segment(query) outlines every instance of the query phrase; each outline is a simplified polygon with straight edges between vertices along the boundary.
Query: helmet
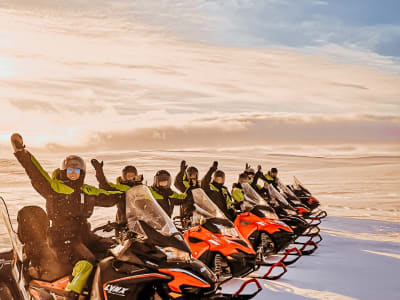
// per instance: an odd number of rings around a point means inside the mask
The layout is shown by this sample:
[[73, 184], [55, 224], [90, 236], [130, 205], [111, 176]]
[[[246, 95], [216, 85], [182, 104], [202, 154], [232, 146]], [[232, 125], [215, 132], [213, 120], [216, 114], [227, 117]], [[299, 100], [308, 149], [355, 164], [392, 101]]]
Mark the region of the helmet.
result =
[[69, 155], [62, 161], [61, 165], [60, 170], [65, 170], [68, 168], [78, 168], [82, 171], [86, 172], [86, 166], [85, 162], [81, 157], [74, 155]]
[[196, 167], [192, 166], [188, 168], [187, 171], [188, 178], [191, 178], [192, 175], [195, 175], [197, 179], [198, 177], [198, 169]]
[[278, 169], [276, 168], [271, 168], [271, 173], [278, 173]]
[[217, 170], [214, 175], [216, 177], [220, 177], [225, 178], [225, 173], [223, 171], [219, 170]]
[[248, 175], [245, 173], [241, 173], [239, 176], [239, 180], [242, 179], [248, 179]]
[[247, 183], [249, 180], [248, 174], [244, 172], [245, 173], [241, 173], [239, 176], [238, 181], [240, 183]]
[[134, 166], [128, 165], [129, 166], [125, 166], [122, 171], [122, 178], [125, 182], [126, 178], [126, 174], [129, 173], [135, 173], [133, 174], [137, 175], [137, 170]]
[[[171, 184], [171, 176], [169, 172], [165, 170], [159, 170], [154, 177], [154, 181], [153, 185], [156, 187], [163, 188], [170, 188]], [[164, 182], [162, 181], [166, 181], [168, 182], [167, 186], [160, 186], [160, 182]]]
[[244, 173], [246, 173], [248, 175], [255, 175], [255, 172], [254, 168], [247, 168]]

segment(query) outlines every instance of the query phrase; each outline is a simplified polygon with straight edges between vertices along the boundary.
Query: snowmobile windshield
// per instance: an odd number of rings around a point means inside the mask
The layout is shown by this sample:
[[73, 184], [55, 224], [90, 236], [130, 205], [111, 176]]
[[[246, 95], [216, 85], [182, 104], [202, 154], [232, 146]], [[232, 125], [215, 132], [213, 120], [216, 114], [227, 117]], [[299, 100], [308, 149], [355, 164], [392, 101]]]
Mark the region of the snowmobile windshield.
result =
[[7, 206], [4, 199], [0, 196], [0, 209], [1, 217], [8, 232], [13, 247], [17, 254], [19, 259], [22, 261], [23, 257], [23, 245], [18, 238], [18, 237], [12, 226]]
[[138, 185], [133, 187], [126, 192], [126, 212], [128, 227], [130, 230], [145, 238], [148, 238], [147, 234], [148, 230], [143, 227], [143, 223], [165, 236], [171, 236], [178, 232], [174, 224], [165, 212], [159, 205], [146, 185]]
[[192, 192], [195, 210], [193, 212], [192, 221], [192, 225], [195, 226], [201, 225], [209, 230], [214, 233], [218, 233], [229, 236], [234, 237], [238, 236], [233, 224], [224, 214], [218, 207], [207, 195], [202, 188], [192, 189]]
[[258, 205], [269, 206], [267, 202], [255, 191], [251, 185], [247, 183], [243, 183], [242, 185], [244, 197], [244, 201], [251, 205], [255, 206]]
[[269, 184], [268, 187], [269, 194], [271, 198], [271, 200], [275, 200], [285, 205], [286, 206], [290, 206], [290, 205], [287, 201], [276, 189], [272, 184]]
[[195, 214], [197, 215], [197, 219], [201, 217], [206, 219], [211, 218], [218, 218], [225, 219], [226, 217], [223, 213], [217, 206], [207, 195], [204, 191], [204, 190], [200, 188], [197, 188], [192, 190], [192, 192], [194, 204], [195, 209], [193, 217], [195, 220]]
[[299, 179], [296, 179], [298, 178], [294, 176], [294, 188], [297, 190], [302, 190], [310, 195], [311, 195], [311, 194], [307, 188], [301, 183]]
[[278, 184], [278, 185], [282, 192], [286, 194], [286, 195], [294, 198], [297, 199], [297, 197], [293, 192], [293, 191], [288, 188], [285, 184], [281, 182], [281, 179]]
[[250, 185], [246, 183], [247, 184], [242, 184], [243, 192], [245, 200], [244, 202], [246, 202], [250, 205], [252, 205], [252, 207], [251, 211], [257, 215], [261, 217], [263, 217], [271, 219], [278, 219], [278, 218], [274, 211], [270, 206], [267, 201], [262, 198]]

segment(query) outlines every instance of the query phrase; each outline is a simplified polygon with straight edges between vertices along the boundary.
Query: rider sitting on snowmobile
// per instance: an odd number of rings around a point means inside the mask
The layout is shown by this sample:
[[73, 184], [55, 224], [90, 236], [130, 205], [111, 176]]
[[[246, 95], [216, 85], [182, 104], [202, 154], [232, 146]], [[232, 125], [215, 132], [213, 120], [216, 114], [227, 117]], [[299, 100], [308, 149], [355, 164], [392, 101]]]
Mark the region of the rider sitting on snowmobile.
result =
[[278, 172], [277, 168], [271, 168], [271, 170], [266, 173], [262, 179], [273, 185], [275, 188], [279, 190], [278, 186], [279, 178], [277, 177], [278, 173]]
[[31, 181], [33, 187], [40, 195], [46, 199], [46, 208], [51, 224], [48, 232], [50, 245], [55, 249], [60, 259], [68, 257], [70, 262], [74, 266], [72, 274], [73, 279], [67, 285], [66, 290], [78, 294], [82, 291], [92, 271], [95, 260], [95, 256], [84, 244], [82, 235], [86, 230], [87, 220], [91, 215], [95, 206], [100, 206], [109, 207], [114, 205], [119, 201], [123, 200], [125, 194], [120, 192], [109, 192], [84, 184], [85, 173], [86, 169], [84, 160], [78, 156], [70, 155], [62, 163], [60, 170], [60, 179], [52, 179], [31, 153], [26, 150], [21, 135], [17, 134], [13, 134], [11, 138], [11, 143], [13, 147], [16, 158], [24, 168]]
[[198, 170], [196, 167], [192, 166], [188, 168], [188, 167], [185, 160], [182, 160], [179, 173], [177, 174], [175, 178], [174, 185], [179, 191], [183, 193], [184, 192], [188, 189], [191, 188], [199, 188], [200, 186], [198, 178]]
[[258, 179], [263, 177], [264, 176], [261, 171], [261, 167], [259, 164], [258, 169], [256, 174], [255, 171], [253, 168], [252, 169], [248, 163], [246, 163], [246, 168], [244, 172], [244, 173], [248, 175], [249, 179], [248, 183], [256, 190], [261, 190], [262, 188], [262, 186], [258, 184], [257, 183]]
[[159, 170], [154, 177], [153, 185], [149, 188], [153, 196], [168, 215], [170, 217], [171, 217], [175, 205], [181, 205], [188, 201], [190, 207], [193, 207], [193, 201], [192, 197], [188, 197], [187, 193], [177, 193], [171, 189], [171, 176], [169, 172], [165, 170]]
[[[217, 170], [218, 166], [218, 162], [215, 160], [212, 166], [203, 178], [201, 182], [201, 188], [205, 191], [208, 196], [221, 210], [226, 216], [228, 218], [232, 221], [235, 219], [236, 215], [234, 208], [234, 204], [231, 196], [228, 190], [224, 185], [225, 181], [225, 174], [222, 170]], [[211, 183], [211, 178], [214, 173], [213, 180]]]
[[[200, 184], [198, 178], [198, 169], [193, 166], [188, 167], [185, 160], [181, 160], [180, 171], [175, 178], [174, 185], [180, 192], [185, 193], [190, 197], [190, 200], [192, 196], [191, 191], [196, 188], [200, 188]], [[181, 206], [181, 210], [180, 215], [183, 216], [189, 216], [193, 208], [192, 203], [185, 201]]]
[[233, 184], [232, 191], [232, 197], [234, 200], [234, 205], [237, 210], [240, 210], [240, 206], [242, 202], [243, 204], [244, 198], [242, 184], [250, 182], [249, 181], [249, 179], [248, 174], [244, 173], [242, 173], [239, 175], [238, 182]]
[[[97, 260], [103, 259], [107, 254], [109, 249], [114, 245], [114, 241], [110, 238], [103, 237], [96, 234], [91, 231], [91, 224], [86, 221], [86, 226], [82, 226], [81, 233], [82, 241], [91, 252], [95, 254]], [[54, 170], [52, 174], [52, 180], [62, 180], [62, 173], [59, 168]], [[118, 201], [117, 204], [118, 208], [124, 202], [122, 201]]]
[[[131, 187], [142, 184], [143, 179], [143, 175], [138, 175], [136, 167], [130, 165], [123, 167], [121, 176], [117, 177], [115, 184], [108, 181], [105, 176], [103, 168], [104, 162], [102, 160], [101, 164], [97, 159], [92, 159], [91, 162], [96, 171], [96, 177], [99, 183], [99, 188], [103, 189], [107, 191], [119, 191], [124, 192], [128, 191]], [[126, 223], [126, 205], [125, 201], [121, 201], [117, 203], [117, 208], [116, 221], [120, 226], [124, 226]]]

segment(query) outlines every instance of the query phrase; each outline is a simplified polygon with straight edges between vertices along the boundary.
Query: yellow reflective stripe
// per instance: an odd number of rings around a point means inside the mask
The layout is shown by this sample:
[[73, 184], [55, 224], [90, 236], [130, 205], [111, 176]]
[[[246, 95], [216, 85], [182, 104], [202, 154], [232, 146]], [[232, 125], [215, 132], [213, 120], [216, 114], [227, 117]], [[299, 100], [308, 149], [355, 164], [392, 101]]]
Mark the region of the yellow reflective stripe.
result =
[[43, 177], [48, 181], [53, 191], [57, 193], [66, 194], [72, 194], [75, 190], [66, 185], [61, 181], [56, 179], [51, 179], [47, 172], [44, 170], [40, 164], [32, 154], [31, 156], [31, 160], [34, 165], [38, 170]]
[[162, 200], [164, 197], [158, 193], [151, 187], [149, 187], [150, 190], [153, 196], [156, 200]]
[[107, 182], [109, 186], [114, 188], [118, 190], [123, 192], [128, 191], [131, 187], [127, 185], [121, 184], [118, 183], [118, 180], [117, 183], [118, 184], [110, 183], [112, 182]]
[[232, 192], [232, 196], [235, 201], [240, 202], [244, 201], [244, 199], [243, 190], [239, 188], [237, 188], [235, 187]]
[[168, 198], [181, 199], [186, 199], [187, 195], [186, 193], [179, 194], [175, 192]]
[[212, 190], [219, 192], [220, 190], [217, 188], [212, 184], [210, 184], [211, 191]]
[[101, 189], [88, 185], [84, 184], [81, 188], [81, 189], [85, 194], [90, 195], [98, 196], [102, 194], [107, 195], [123, 194], [122, 193], [121, 191], [108, 191]]

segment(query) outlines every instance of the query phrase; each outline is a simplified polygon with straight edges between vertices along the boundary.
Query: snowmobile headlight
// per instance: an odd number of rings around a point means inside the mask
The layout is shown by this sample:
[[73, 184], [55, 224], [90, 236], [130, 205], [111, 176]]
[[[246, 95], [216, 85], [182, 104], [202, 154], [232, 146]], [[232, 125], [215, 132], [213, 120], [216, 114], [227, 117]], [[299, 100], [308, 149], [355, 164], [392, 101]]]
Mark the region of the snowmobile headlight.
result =
[[190, 254], [189, 253], [178, 249], [173, 247], [165, 247], [160, 249], [167, 257], [167, 261], [170, 262], [176, 261], [179, 262], [189, 261], [191, 258]]
[[234, 227], [224, 227], [226, 226], [222, 227], [222, 226], [218, 229], [220, 229], [222, 235], [232, 237], [238, 237], [238, 235]]

